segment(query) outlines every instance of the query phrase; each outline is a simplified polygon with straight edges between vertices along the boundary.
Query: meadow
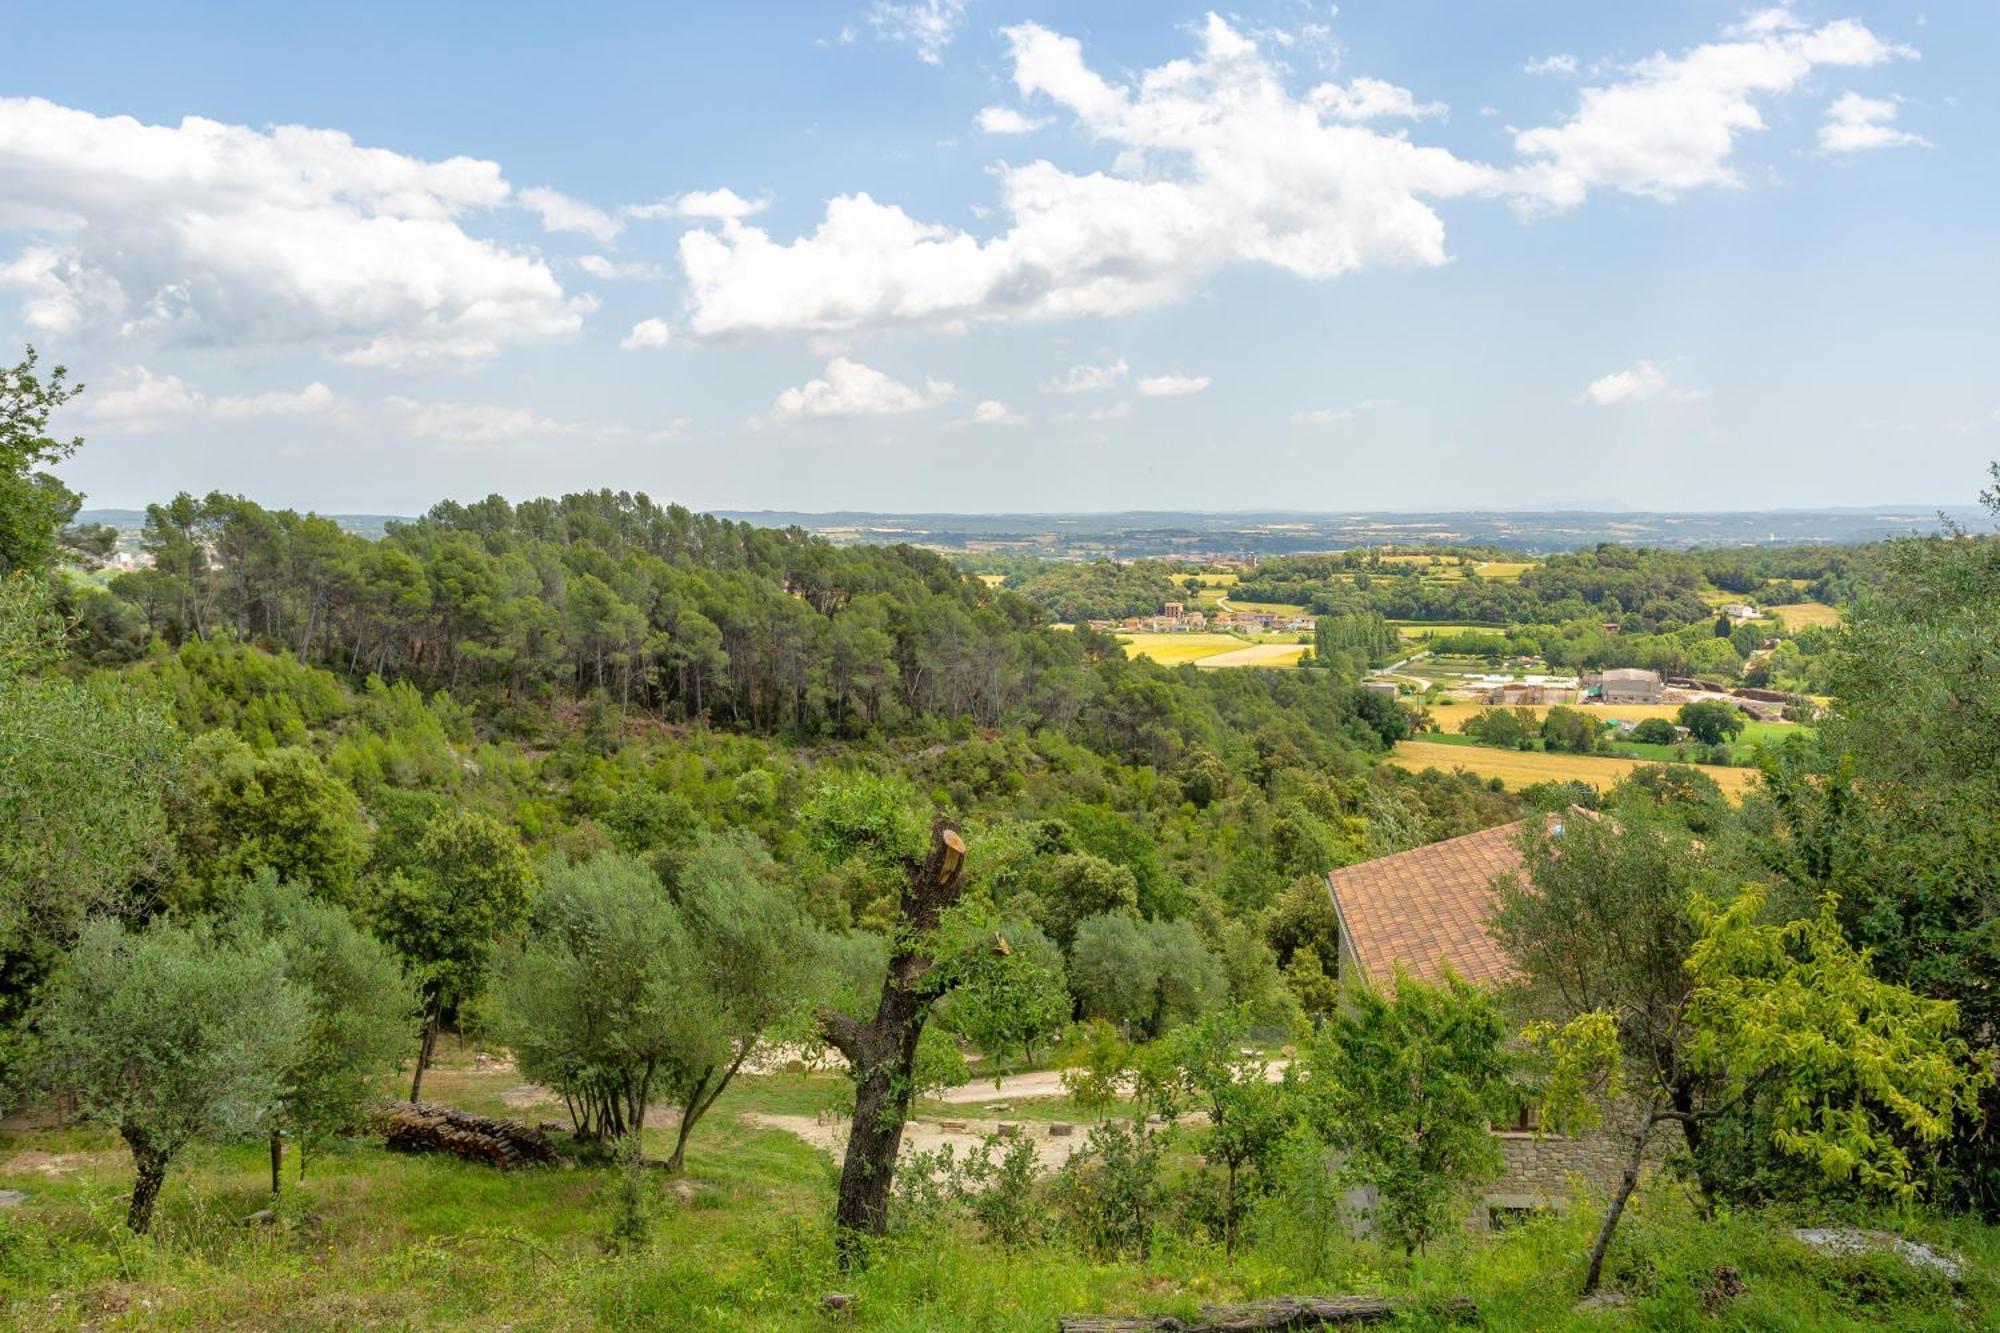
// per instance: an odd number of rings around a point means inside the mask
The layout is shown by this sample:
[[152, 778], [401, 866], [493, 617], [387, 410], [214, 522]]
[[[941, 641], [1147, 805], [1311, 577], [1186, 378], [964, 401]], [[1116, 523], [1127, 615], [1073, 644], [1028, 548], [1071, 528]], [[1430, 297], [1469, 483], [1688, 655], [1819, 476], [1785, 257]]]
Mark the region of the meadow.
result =
[[[1969, 1260], [1968, 1280], [1954, 1285], [1885, 1258], [1821, 1259], [1787, 1236], [1790, 1214], [1727, 1209], [1701, 1216], [1677, 1188], [1642, 1189], [1613, 1250], [1612, 1277], [1636, 1293], [1628, 1310], [1576, 1310], [1575, 1289], [1595, 1219], [1589, 1201], [1499, 1233], [1456, 1233], [1413, 1259], [1303, 1225], [1283, 1206], [1261, 1208], [1234, 1256], [1199, 1225], [1163, 1235], [1148, 1256], [1085, 1257], [1052, 1233], [1002, 1247], [966, 1218], [909, 1209], [863, 1271], [841, 1274], [834, 1261], [830, 1220], [834, 1162], [790, 1133], [750, 1124], [752, 1115], [808, 1115], [852, 1104], [848, 1082], [835, 1074], [740, 1077], [693, 1139], [683, 1175], [641, 1168], [637, 1196], [651, 1235], [609, 1245], [628, 1175], [615, 1165], [580, 1164], [506, 1172], [445, 1158], [391, 1154], [365, 1138], [338, 1146], [273, 1202], [261, 1143], [198, 1147], [168, 1180], [154, 1236], [135, 1239], [121, 1225], [130, 1161], [112, 1134], [69, 1130], [0, 1133], [0, 1184], [27, 1193], [23, 1206], [0, 1213], [0, 1323], [20, 1329], [605, 1329], [818, 1331], [836, 1327], [897, 1333], [1050, 1333], [1060, 1314], [1087, 1311], [1190, 1315], [1199, 1305], [1283, 1294], [1385, 1294], [1406, 1310], [1397, 1327], [1426, 1330], [1466, 1326], [1444, 1313], [1449, 1300], [1471, 1298], [1487, 1331], [1728, 1326], [1737, 1328], [1947, 1330], [1981, 1325], [1994, 1311], [2000, 1231], [1908, 1212], [1894, 1226]], [[518, 1073], [457, 1048], [434, 1073], [439, 1098], [497, 1114], [521, 1103]], [[1060, 1097], [1015, 1106], [1012, 1118], [1088, 1120]], [[1718, 1300], [1715, 1273], [1726, 1263], [1740, 1280]], [[668, 1131], [647, 1129], [647, 1152], [663, 1154]], [[822, 1305], [830, 1291], [853, 1298], [841, 1316]], [[927, 1102], [920, 1117], [954, 1115], [953, 1108]]]
[[1142, 656], [1167, 667], [1189, 663], [1207, 667], [1239, 667], [1244, 666], [1293, 667], [1310, 646], [1294, 642], [1262, 641], [1219, 633], [1136, 633], [1118, 635], [1130, 656]]
[[[1640, 764], [1653, 761], [1599, 756], [1507, 750], [1475, 745], [1406, 740], [1395, 745], [1393, 761], [1415, 771], [1433, 767], [1446, 772], [1461, 769], [1486, 778], [1496, 778], [1513, 791], [1541, 782], [1581, 781], [1605, 790]], [[1704, 766], [1701, 771], [1711, 776], [1731, 797], [1740, 797], [1756, 778], [1755, 771], [1749, 768]]]
[[1837, 627], [1843, 623], [1843, 614], [1838, 608], [1821, 603], [1808, 601], [1767, 607], [1766, 610], [1782, 617], [1788, 630], [1795, 631], [1811, 628], [1828, 628]]

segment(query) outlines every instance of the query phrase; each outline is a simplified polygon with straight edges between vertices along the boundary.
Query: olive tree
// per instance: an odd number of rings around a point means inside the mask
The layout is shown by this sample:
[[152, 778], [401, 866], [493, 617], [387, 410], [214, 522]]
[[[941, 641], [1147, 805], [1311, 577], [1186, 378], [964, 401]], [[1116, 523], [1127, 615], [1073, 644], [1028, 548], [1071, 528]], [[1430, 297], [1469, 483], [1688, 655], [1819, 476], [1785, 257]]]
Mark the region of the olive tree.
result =
[[266, 869], [235, 887], [230, 904], [230, 923], [247, 944], [274, 943], [282, 954], [284, 975], [305, 999], [311, 1019], [305, 1037], [283, 1072], [271, 1141], [272, 1191], [278, 1190], [283, 1133], [289, 1133], [297, 1145], [299, 1177], [303, 1178], [310, 1151], [360, 1120], [364, 1106], [406, 1051], [407, 1027], [417, 1008], [414, 985], [389, 947], [355, 926], [346, 911]]
[[71, 1099], [81, 1117], [116, 1128], [129, 1148], [137, 1171], [127, 1221], [136, 1234], [148, 1231], [162, 1182], [175, 1157], [197, 1137], [251, 1132], [264, 1127], [278, 1109], [288, 1071], [294, 1067], [312, 1023], [311, 1001], [287, 976], [283, 951], [276, 942], [235, 939], [204, 926], [159, 925], [135, 934], [113, 920], [98, 920], [85, 928], [53, 981], [41, 1015], [43, 1069], [48, 1090]]

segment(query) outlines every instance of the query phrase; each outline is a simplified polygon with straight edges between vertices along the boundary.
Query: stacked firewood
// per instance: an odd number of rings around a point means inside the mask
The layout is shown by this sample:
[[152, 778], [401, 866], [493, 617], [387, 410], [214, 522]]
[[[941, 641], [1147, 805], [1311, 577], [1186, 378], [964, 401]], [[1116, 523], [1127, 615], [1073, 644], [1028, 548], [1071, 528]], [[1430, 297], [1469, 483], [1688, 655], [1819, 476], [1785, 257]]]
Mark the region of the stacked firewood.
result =
[[482, 1116], [430, 1103], [392, 1103], [380, 1108], [375, 1125], [384, 1136], [386, 1146], [392, 1150], [416, 1153], [441, 1153], [502, 1168], [550, 1164], [561, 1160], [556, 1147], [540, 1128], [507, 1119]]

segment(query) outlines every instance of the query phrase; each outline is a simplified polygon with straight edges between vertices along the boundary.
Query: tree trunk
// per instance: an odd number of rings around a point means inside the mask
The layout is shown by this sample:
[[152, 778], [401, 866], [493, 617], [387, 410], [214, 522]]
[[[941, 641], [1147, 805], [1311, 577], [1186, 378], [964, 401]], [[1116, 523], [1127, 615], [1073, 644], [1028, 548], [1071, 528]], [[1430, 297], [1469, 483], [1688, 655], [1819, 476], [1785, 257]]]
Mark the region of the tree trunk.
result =
[[281, 1191], [281, 1173], [283, 1157], [282, 1137], [280, 1131], [274, 1128], [269, 1135], [269, 1148], [271, 1189], [272, 1195], [278, 1195]]
[[440, 1019], [435, 1010], [427, 1008], [423, 1025], [419, 1055], [414, 1072], [409, 1101], [413, 1104], [418, 1103], [424, 1073], [434, 1053]]
[[1644, 1153], [1656, 1120], [1656, 1113], [1650, 1107], [1634, 1136], [1633, 1146], [1619, 1187], [1608, 1209], [1592, 1249], [1582, 1293], [1585, 1297], [1592, 1295], [1600, 1285], [1604, 1260], [1612, 1237], [1624, 1209], [1636, 1186], [1643, 1162]]
[[940, 818], [933, 826], [930, 852], [921, 864], [912, 864], [901, 897], [901, 922], [875, 1018], [868, 1024], [832, 1010], [819, 1011], [819, 1023], [824, 1037], [848, 1058], [856, 1083], [856, 1101], [839, 1187], [836, 1214], [838, 1254], [844, 1269], [864, 1258], [865, 1238], [885, 1233], [895, 1164], [913, 1090], [913, 1072], [917, 1047], [936, 989], [927, 979], [936, 961], [930, 951], [930, 938], [943, 911], [958, 899], [966, 846], [955, 824]]
[[143, 1130], [129, 1125], [121, 1127], [121, 1132], [132, 1154], [137, 1172], [128, 1210], [128, 1226], [135, 1234], [144, 1235], [149, 1231], [157, 1199], [163, 1183], [169, 1160], [168, 1154], [153, 1143]]

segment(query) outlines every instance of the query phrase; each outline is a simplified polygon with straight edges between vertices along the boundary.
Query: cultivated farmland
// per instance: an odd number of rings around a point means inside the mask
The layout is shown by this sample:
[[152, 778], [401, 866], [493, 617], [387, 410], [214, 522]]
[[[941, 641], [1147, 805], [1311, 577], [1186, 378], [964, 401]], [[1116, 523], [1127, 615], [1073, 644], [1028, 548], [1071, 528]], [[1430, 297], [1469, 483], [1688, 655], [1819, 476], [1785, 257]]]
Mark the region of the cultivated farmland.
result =
[[[1598, 721], [1619, 720], [1636, 722], [1655, 717], [1675, 721], [1680, 704], [1621, 704], [1617, 705], [1592, 705], [1575, 708], [1586, 716]], [[1486, 709], [1487, 705], [1459, 701], [1450, 706], [1432, 706], [1431, 714], [1441, 731], [1450, 734], [1463, 734], [1465, 722]], [[1549, 711], [1550, 705], [1507, 706], [1508, 712], [1524, 707], [1533, 712], [1538, 721]]]
[[[1394, 747], [1393, 760], [1410, 769], [1436, 768], [1448, 772], [1459, 768], [1483, 777], [1500, 779], [1511, 790], [1546, 781], [1582, 781], [1605, 790], [1639, 765], [1640, 761], [1608, 757], [1506, 750], [1485, 747], [1405, 740]], [[1751, 768], [1704, 766], [1699, 769], [1715, 780], [1731, 797], [1740, 797], [1755, 775]]]
[[1782, 617], [1788, 630], [1797, 631], [1809, 628], [1825, 628], [1836, 627], [1843, 623], [1843, 614], [1838, 608], [1819, 602], [1799, 602], [1765, 608], [1770, 612]]

